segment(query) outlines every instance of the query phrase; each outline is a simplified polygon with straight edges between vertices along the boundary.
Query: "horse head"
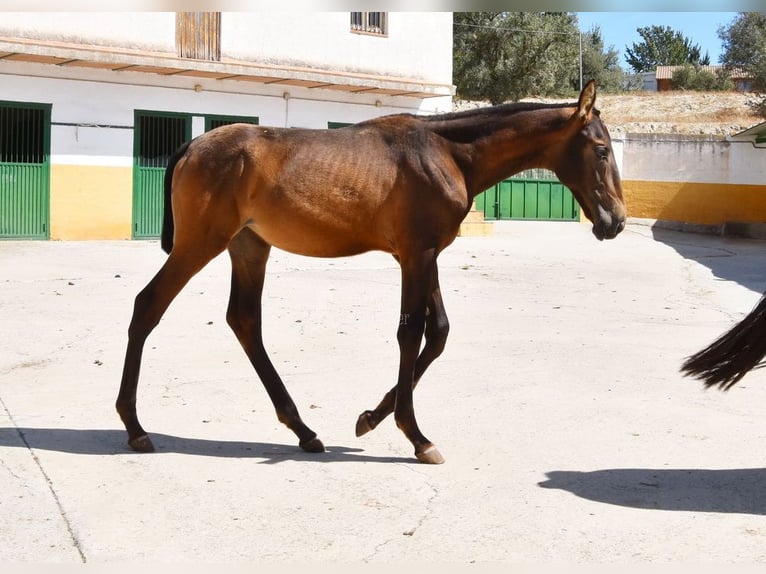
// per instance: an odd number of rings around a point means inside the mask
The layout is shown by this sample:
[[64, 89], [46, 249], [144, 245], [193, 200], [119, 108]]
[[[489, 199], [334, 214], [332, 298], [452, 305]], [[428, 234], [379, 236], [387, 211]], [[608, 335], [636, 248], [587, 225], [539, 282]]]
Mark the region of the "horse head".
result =
[[571, 190], [583, 210], [584, 214], [593, 224], [593, 233], [599, 240], [615, 238], [625, 227], [626, 212], [620, 176], [612, 148], [610, 136], [606, 126], [602, 121], [598, 110], [594, 107], [596, 98], [595, 82], [591, 80], [583, 89], [580, 95], [576, 110], [569, 120], [566, 132], [554, 170], [561, 182]]

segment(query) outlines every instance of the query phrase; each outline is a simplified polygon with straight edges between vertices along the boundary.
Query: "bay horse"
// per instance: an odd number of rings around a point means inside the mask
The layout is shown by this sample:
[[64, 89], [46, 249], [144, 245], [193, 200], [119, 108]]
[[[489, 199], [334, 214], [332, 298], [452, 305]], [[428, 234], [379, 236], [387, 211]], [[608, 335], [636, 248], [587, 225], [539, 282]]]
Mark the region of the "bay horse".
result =
[[596, 87], [592, 80], [582, 90], [577, 102], [565, 104], [509, 104], [424, 117], [408, 114], [388, 115], [335, 130], [282, 128], [236, 124], [219, 127], [184, 144], [169, 161], [165, 176], [165, 206], [161, 244], [169, 255], [161, 268], [135, 299], [116, 408], [128, 432], [128, 443], [135, 451], [153, 451], [152, 442], [140, 424], [136, 412], [137, 385], [144, 342], [176, 295], [196, 273], [225, 249], [231, 258], [231, 288], [226, 317], [273, 403], [278, 419], [296, 434], [301, 448], [309, 452], [324, 452], [324, 444], [304, 422], [263, 346], [261, 296], [271, 246], [296, 254], [318, 257], [341, 257], [377, 250], [392, 254], [401, 267], [401, 318], [397, 333], [400, 356], [397, 382], [375, 409], [362, 412], [356, 423], [357, 437], [373, 429], [393, 411], [396, 425], [414, 446], [416, 458], [425, 463], [443, 463], [441, 453], [417, 426], [412, 391], [430, 364], [443, 352], [449, 329], [438, 278], [437, 255], [455, 239], [476, 195], [511, 175], [535, 167], [551, 169], [573, 193], [599, 240], [615, 238], [625, 226], [626, 208], [608, 131], [595, 107]]
[[727, 391], [753, 369], [761, 365], [766, 354], [766, 292], [751, 311], [742, 320], [720, 336], [705, 348], [686, 358], [681, 367], [681, 372], [686, 376], [692, 376], [703, 381], [706, 388], [717, 387], [722, 390]]

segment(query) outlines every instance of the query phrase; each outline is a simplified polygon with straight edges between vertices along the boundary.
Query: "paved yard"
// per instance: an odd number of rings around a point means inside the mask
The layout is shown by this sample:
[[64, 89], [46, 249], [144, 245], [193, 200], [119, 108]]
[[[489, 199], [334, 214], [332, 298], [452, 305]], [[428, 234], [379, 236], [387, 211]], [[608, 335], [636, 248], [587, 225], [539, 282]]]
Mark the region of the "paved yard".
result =
[[282, 426], [225, 320], [229, 264], [225, 255], [215, 260], [183, 290], [147, 343], [139, 389], [139, 413], [159, 452], [145, 456], [130, 451], [114, 408], [133, 299], [165, 259], [157, 242], [0, 242], [0, 561], [411, 562], [754, 562], [766, 560], [766, 371], [754, 371], [730, 392], [704, 391], [700, 383], [679, 376], [680, 362], [748, 313], [766, 287], [766, 243], [657, 230], [632, 224], [614, 241], [597, 243], [585, 224], [500, 222], [493, 238], [460, 238], [441, 255], [440, 277], [452, 330], [445, 354], [431, 367], [415, 395], [419, 423], [447, 459], [443, 466], [421, 465], [391, 418], [362, 439], [353, 434], [358, 413], [373, 406], [395, 382], [399, 276], [394, 259], [378, 253], [331, 261], [274, 253], [264, 295], [266, 340], [269, 351], [306, 420], [329, 448], [320, 456], [301, 452], [292, 433]]

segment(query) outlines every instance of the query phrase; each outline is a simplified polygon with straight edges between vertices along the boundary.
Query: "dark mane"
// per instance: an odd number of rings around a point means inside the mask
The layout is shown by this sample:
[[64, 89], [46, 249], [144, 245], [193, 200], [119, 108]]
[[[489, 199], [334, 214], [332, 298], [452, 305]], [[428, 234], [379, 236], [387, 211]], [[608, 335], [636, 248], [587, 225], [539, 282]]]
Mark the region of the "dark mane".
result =
[[504, 116], [521, 112], [543, 109], [557, 109], [577, 106], [577, 102], [565, 103], [514, 102], [490, 106], [481, 107], [468, 110], [431, 115], [432, 116], [417, 116], [421, 119], [427, 122], [433, 122], [463, 120], [475, 121], [489, 118], [497, 116]]
[[374, 118], [360, 122], [356, 125], [360, 126], [370, 124], [380, 123], [382, 121], [389, 121], [396, 118], [407, 118], [430, 124], [429, 128], [433, 129], [434, 124], [442, 123], [456, 125], [472, 125], [499, 117], [504, 117], [522, 112], [544, 109], [558, 109], [577, 106], [577, 102], [563, 103], [514, 102], [491, 106], [487, 106], [461, 111], [429, 115], [422, 115], [410, 113], [395, 114]]
[[[497, 129], [501, 125], [513, 120], [520, 114], [542, 110], [560, 110], [566, 108], [576, 108], [578, 103], [552, 103], [518, 102], [485, 107], [462, 111], [426, 116], [416, 116], [425, 128], [455, 142], [464, 143], [470, 143]], [[551, 121], [560, 123], [561, 114], [553, 114]]]

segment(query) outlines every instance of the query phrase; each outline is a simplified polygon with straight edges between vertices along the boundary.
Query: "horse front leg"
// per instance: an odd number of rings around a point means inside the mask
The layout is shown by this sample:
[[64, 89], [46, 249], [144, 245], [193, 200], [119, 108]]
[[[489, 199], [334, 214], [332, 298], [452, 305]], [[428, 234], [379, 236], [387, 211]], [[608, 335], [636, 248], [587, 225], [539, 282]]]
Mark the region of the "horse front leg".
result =
[[[414, 381], [413, 388], [415, 388], [427, 369], [443, 352], [449, 333], [449, 322], [444, 305], [438, 279], [438, 271], [435, 265], [432, 274], [432, 287], [426, 311], [425, 330], [425, 344], [415, 364]], [[389, 415], [394, 411], [397, 387], [395, 385], [384, 397], [375, 409], [364, 411], [358, 418], [356, 426], [356, 436], [359, 437], [374, 429]], [[406, 316], [401, 318], [406, 321]]]
[[413, 395], [417, 362], [426, 322], [426, 313], [429, 291], [433, 284], [437, 252], [433, 250], [426, 250], [412, 257], [402, 258], [402, 278], [401, 319], [397, 334], [397, 339], [400, 351], [400, 360], [394, 408], [394, 415], [396, 424], [414, 446], [416, 456], [420, 461], [431, 464], [441, 464], [444, 459], [434, 444], [423, 435], [418, 426], [414, 412]]

